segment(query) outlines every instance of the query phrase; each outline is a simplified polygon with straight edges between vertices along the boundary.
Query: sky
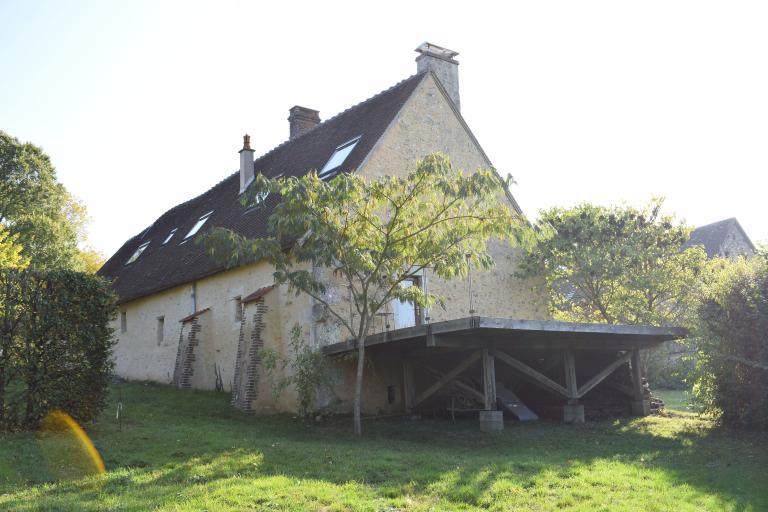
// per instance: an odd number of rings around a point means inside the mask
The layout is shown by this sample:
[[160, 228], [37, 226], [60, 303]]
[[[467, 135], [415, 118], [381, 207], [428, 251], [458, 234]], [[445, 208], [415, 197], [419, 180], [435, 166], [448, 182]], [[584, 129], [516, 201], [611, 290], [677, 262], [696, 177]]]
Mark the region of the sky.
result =
[[0, 130], [42, 147], [51, 157], [61, 182], [86, 205], [91, 219], [87, 243], [108, 256], [168, 209], [199, 194], [238, 169], [242, 135], [249, 132], [257, 156], [288, 139], [288, 109], [296, 104], [318, 110], [324, 120], [415, 73], [414, 50], [424, 40], [458, 51], [462, 113], [499, 173], [515, 177], [514, 195], [530, 219], [543, 209], [580, 203], [643, 205], [656, 196], [666, 197], [665, 210], [696, 226], [736, 216], [754, 241], [768, 241], [768, 217], [765, 206], [768, 162], [768, 2], [689, 1], [599, 2], [318, 2], [72, 1], [0, 0]]

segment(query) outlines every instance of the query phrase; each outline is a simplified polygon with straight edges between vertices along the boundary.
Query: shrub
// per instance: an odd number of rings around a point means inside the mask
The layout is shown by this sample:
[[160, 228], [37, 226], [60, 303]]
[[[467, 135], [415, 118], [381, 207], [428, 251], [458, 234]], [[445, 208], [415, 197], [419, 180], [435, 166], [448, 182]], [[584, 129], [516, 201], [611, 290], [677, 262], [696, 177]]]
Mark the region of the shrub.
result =
[[[260, 354], [267, 377], [272, 381], [272, 391], [275, 398], [288, 386], [294, 385], [297, 393], [299, 415], [305, 417], [313, 413], [318, 392], [323, 388], [330, 390], [328, 383], [328, 371], [325, 358], [321, 352], [308, 344], [299, 325], [295, 325], [291, 330], [290, 349], [293, 357], [284, 358], [272, 349], [262, 349]], [[279, 371], [281, 376], [275, 375]]]
[[725, 424], [768, 429], [768, 260], [757, 257], [750, 261], [741, 260], [725, 264], [706, 291], [698, 310], [698, 320], [695, 326], [699, 347], [697, 366], [698, 379], [694, 391], [706, 410], [718, 414]]
[[37, 272], [2, 269], [0, 273], [0, 429], [35, 428], [48, 411], [55, 409], [64, 410], [80, 422], [94, 420], [104, 407], [113, 365], [111, 358], [112, 332], [109, 323], [116, 311], [115, 298], [107, 281], [96, 276], [67, 270]]

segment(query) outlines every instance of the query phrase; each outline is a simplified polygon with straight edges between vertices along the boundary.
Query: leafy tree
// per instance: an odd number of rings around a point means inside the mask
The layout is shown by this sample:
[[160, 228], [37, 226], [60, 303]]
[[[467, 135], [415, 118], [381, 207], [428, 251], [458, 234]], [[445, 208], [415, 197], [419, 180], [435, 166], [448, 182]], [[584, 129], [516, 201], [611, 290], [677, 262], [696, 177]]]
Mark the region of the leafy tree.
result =
[[105, 262], [105, 258], [102, 253], [91, 247], [85, 247], [79, 251], [78, 259], [79, 261], [78, 268], [85, 273], [94, 274], [102, 267]]
[[[260, 239], [246, 239], [233, 232], [221, 229], [213, 231], [203, 240], [210, 254], [221, 261], [234, 264], [265, 259], [273, 265], [276, 284], [286, 283], [297, 293], [305, 293], [324, 305], [351, 337], [358, 343], [354, 404], [354, 432], [359, 435], [366, 339], [376, 316], [391, 300], [396, 299], [424, 307], [443, 301], [442, 297], [400, 284], [418, 275], [428, 266], [438, 276], [446, 279], [465, 276], [469, 267], [488, 270], [494, 263], [487, 251], [487, 240], [499, 239], [521, 244], [530, 235], [523, 220], [502, 200], [507, 186], [492, 170], [479, 170], [468, 175], [453, 169], [447, 156], [433, 153], [422, 160], [404, 177], [384, 177], [369, 181], [356, 174], [341, 174], [328, 181], [321, 180], [314, 171], [300, 178], [267, 179], [260, 173], [243, 197], [243, 205], [265, 204], [264, 197], [279, 198], [268, 219], [268, 236]], [[326, 293], [330, 284], [325, 269], [347, 289], [351, 304], [341, 304]]]
[[[692, 311], [691, 305], [698, 279], [706, 261], [706, 253], [699, 247], [680, 250], [690, 235], [690, 229], [670, 216], [660, 214], [663, 200], [655, 199], [644, 208], [622, 207], [605, 207], [584, 203], [570, 209], [556, 208], [541, 212], [537, 226], [546, 236], [540, 237], [536, 247], [527, 256], [522, 267], [522, 276], [539, 276], [548, 293], [550, 310], [555, 318], [567, 321], [606, 323], [613, 324], [686, 325]], [[668, 345], [654, 352], [645, 351], [642, 358], [645, 373], [654, 383], [664, 380], [667, 385], [681, 381], [687, 368], [685, 360], [677, 360], [671, 366]]]
[[609, 323], [665, 325], [680, 324], [689, 310], [687, 299], [706, 260], [704, 251], [697, 247], [681, 251], [682, 245], [689, 237], [691, 228], [675, 223], [673, 216], [661, 216], [662, 200], [656, 199], [643, 209], [628, 207], [605, 207], [584, 203], [570, 209], [556, 208], [541, 212], [538, 227], [547, 229], [548, 236], [541, 237], [533, 250], [529, 252], [523, 266], [522, 275], [543, 277], [543, 284], [549, 292], [551, 310], [556, 317], [570, 321]]
[[735, 261], [722, 260], [717, 263], [713, 278], [708, 280], [697, 310], [696, 322], [692, 322], [694, 333], [698, 341], [697, 370], [697, 379], [694, 392], [706, 411], [719, 415], [726, 424], [768, 429], [768, 260], [764, 251], [758, 257], [747, 260], [741, 258]]
[[21, 254], [31, 267], [38, 270], [69, 268], [84, 269], [84, 264], [80, 258], [78, 244], [83, 238], [83, 232], [86, 219], [85, 207], [70, 195], [64, 186], [57, 181], [55, 170], [49, 158], [42, 149], [30, 143], [24, 143], [0, 130], [0, 221], [15, 238], [15, 243], [22, 247]]
[[17, 243], [19, 236], [18, 234], [11, 234], [6, 227], [0, 224], [0, 268], [25, 268], [29, 263], [21, 254], [23, 248]]

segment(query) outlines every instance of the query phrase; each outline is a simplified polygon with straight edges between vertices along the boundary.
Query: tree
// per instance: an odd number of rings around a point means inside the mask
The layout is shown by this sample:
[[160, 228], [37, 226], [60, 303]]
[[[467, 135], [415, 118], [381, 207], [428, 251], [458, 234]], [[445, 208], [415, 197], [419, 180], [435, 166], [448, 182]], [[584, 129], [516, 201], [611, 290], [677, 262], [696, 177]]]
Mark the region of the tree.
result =
[[[706, 254], [699, 246], [682, 251], [682, 244], [689, 239], [690, 229], [670, 216], [661, 215], [663, 200], [655, 199], [642, 209], [627, 207], [605, 207], [584, 203], [570, 209], [554, 208], [542, 212], [536, 226], [547, 236], [540, 236], [535, 249], [529, 252], [522, 266], [521, 276], [539, 276], [549, 298], [549, 308], [555, 318], [568, 321], [606, 323], [613, 324], [686, 325], [693, 310], [691, 304], [700, 274], [706, 263]], [[656, 382], [664, 381], [667, 385], [682, 384], [686, 361], [668, 354], [670, 346], [656, 352], [644, 351], [642, 359], [645, 374]]]
[[[268, 236], [260, 239], [246, 239], [235, 233], [221, 229], [212, 231], [203, 241], [212, 257], [231, 265], [264, 259], [274, 265], [274, 282], [287, 285], [298, 293], [305, 293], [323, 305], [357, 344], [357, 362], [354, 403], [354, 432], [361, 435], [361, 404], [366, 338], [377, 315], [393, 298], [423, 307], [442, 302], [444, 298], [401, 284], [429, 268], [438, 276], [446, 279], [465, 276], [469, 267], [488, 270], [494, 263], [486, 249], [490, 238], [521, 244], [530, 236], [525, 221], [502, 201], [507, 185], [491, 170], [479, 170], [470, 174], [454, 171], [447, 156], [433, 153], [422, 160], [404, 177], [391, 176], [368, 181], [356, 174], [343, 173], [328, 181], [321, 180], [314, 171], [299, 178], [268, 179], [259, 173], [243, 197], [243, 205], [265, 205], [265, 198], [279, 198], [268, 219]], [[330, 278], [339, 280], [349, 291], [350, 303], [345, 306], [331, 300], [326, 294], [330, 281], [324, 278], [323, 268], [331, 271]]]
[[23, 248], [17, 243], [19, 236], [18, 234], [11, 234], [6, 227], [0, 224], [0, 268], [24, 269], [29, 263], [21, 254]]
[[586, 322], [663, 325], [679, 324], [689, 310], [686, 300], [706, 260], [705, 252], [699, 247], [681, 250], [683, 243], [689, 239], [690, 229], [683, 224], [676, 224], [673, 217], [661, 215], [662, 200], [656, 199], [643, 209], [628, 207], [605, 207], [584, 203], [570, 209], [554, 208], [542, 212], [536, 225], [549, 235], [540, 237], [534, 249], [528, 253], [523, 265], [522, 275], [543, 277], [543, 284], [549, 293], [551, 310], [558, 319]]
[[94, 274], [102, 267], [105, 262], [105, 258], [103, 254], [97, 250], [91, 247], [85, 247], [79, 251], [78, 259], [79, 261], [79, 270], [90, 274]]
[[747, 260], [740, 258], [736, 261], [722, 260], [717, 262], [712, 278], [708, 279], [697, 310], [696, 321], [692, 323], [694, 336], [698, 339], [697, 378], [694, 392], [706, 411], [720, 416], [723, 422], [730, 425], [768, 429], [768, 260], [766, 251], [760, 251], [757, 257]]
[[15, 239], [15, 243], [22, 247], [21, 256], [28, 261], [31, 268], [40, 270], [69, 268], [80, 269], [84, 267], [78, 247], [83, 238], [86, 218], [85, 207], [70, 194], [62, 184], [57, 181], [55, 170], [49, 158], [42, 149], [30, 143], [24, 143], [0, 130], [0, 222]]

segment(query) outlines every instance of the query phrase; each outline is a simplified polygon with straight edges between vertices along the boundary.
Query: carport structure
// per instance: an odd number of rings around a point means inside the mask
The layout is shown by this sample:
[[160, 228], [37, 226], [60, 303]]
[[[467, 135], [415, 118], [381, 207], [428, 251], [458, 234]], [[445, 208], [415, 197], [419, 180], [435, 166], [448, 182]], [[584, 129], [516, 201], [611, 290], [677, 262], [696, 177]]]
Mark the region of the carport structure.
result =
[[[640, 350], [651, 348], [663, 342], [684, 337], [687, 332], [681, 328], [634, 325], [587, 324], [552, 321], [522, 320], [474, 316], [378, 333], [366, 339], [366, 353], [374, 363], [379, 359], [401, 366], [403, 413], [439, 407], [456, 411], [456, 402], [475, 405], [464, 409], [479, 411], [482, 429], [493, 429], [501, 425], [503, 410], [507, 410], [521, 420], [535, 420], [543, 412], [562, 411], [562, 420], [573, 423], [585, 422], [585, 402], [594, 410], [607, 407], [626, 407], [627, 412], [637, 415], [647, 415], [651, 408], [642, 383]], [[332, 356], [356, 350], [355, 341], [324, 346], [323, 353]]]

